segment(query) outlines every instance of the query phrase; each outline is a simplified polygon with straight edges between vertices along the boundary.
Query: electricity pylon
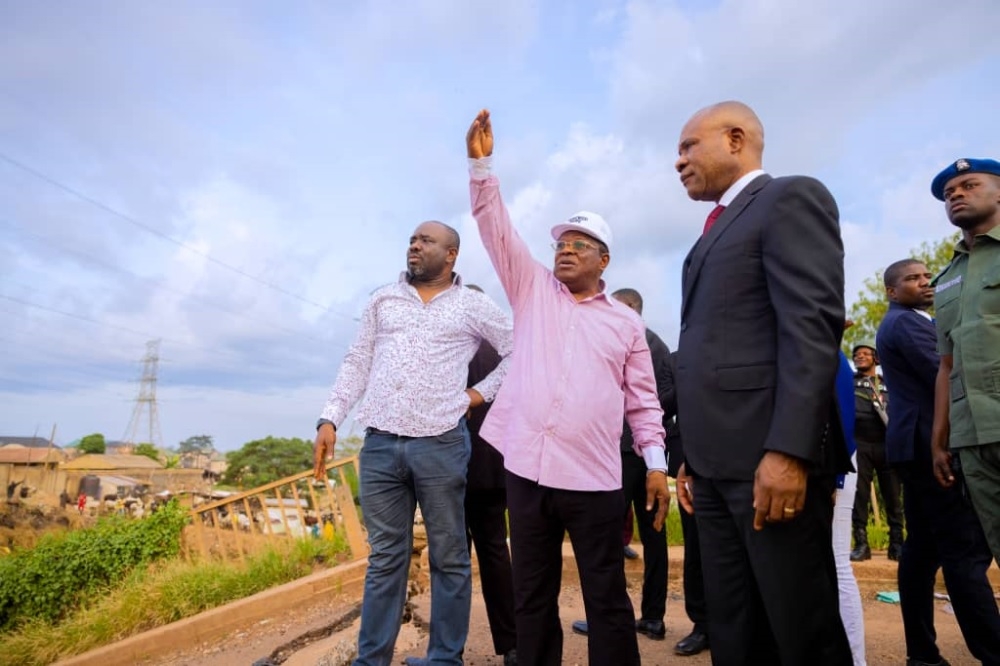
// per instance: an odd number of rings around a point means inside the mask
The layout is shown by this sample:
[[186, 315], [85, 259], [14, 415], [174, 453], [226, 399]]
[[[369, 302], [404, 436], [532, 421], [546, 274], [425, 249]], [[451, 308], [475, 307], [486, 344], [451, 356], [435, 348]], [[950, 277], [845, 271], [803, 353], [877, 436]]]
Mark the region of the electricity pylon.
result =
[[159, 358], [159, 339], [146, 342], [146, 353], [142, 360], [143, 368], [140, 380], [139, 392], [131, 418], [125, 434], [124, 441], [134, 446], [137, 442], [137, 436], [144, 419], [144, 412], [146, 413], [148, 425], [148, 437], [145, 441], [160, 449], [162, 444], [156, 395], [157, 373]]

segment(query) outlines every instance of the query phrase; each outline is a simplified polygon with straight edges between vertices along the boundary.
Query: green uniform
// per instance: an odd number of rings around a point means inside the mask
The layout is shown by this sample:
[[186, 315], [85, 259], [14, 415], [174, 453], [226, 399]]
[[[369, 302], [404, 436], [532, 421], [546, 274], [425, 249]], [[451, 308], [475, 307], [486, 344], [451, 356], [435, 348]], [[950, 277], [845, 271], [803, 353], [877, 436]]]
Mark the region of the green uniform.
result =
[[961, 240], [948, 267], [934, 279], [936, 322], [939, 354], [953, 356], [953, 367], [950, 377], [950, 448], [959, 455], [966, 483], [994, 555], [1000, 561], [1000, 225], [978, 237], [972, 250]]

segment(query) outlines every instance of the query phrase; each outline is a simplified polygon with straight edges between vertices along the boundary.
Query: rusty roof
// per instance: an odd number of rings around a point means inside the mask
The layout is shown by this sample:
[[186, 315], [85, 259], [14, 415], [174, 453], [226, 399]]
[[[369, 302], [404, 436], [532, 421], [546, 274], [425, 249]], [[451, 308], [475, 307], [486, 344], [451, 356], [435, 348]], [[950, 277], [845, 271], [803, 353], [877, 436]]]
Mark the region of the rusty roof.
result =
[[62, 470], [104, 470], [127, 469], [163, 469], [162, 464], [148, 457], [139, 455], [103, 454], [85, 454], [61, 465]]
[[66, 457], [64, 452], [57, 448], [50, 449], [30, 447], [25, 447], [12, 445], [8, 446], [0, 447], [0, 464], [37, 464], [62, 462]]

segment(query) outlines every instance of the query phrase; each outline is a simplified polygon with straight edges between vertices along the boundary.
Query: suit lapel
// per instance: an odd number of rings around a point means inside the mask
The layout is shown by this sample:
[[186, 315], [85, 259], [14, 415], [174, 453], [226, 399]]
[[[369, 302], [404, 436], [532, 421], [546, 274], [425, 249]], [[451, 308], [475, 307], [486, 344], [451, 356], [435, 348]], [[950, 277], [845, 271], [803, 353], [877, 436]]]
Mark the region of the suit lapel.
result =
[[713, 245], [726, 231], [730, 227], [766, 184], [772, 180], [771, 176], [765, 174], [756, 178], [748, 184], [723, 212], [706, 235], [700, 238], [691, 249], [686, 258], [683, 266], [682, 293], [682, 320], [685, 313], [691, 294], [707, 255]]

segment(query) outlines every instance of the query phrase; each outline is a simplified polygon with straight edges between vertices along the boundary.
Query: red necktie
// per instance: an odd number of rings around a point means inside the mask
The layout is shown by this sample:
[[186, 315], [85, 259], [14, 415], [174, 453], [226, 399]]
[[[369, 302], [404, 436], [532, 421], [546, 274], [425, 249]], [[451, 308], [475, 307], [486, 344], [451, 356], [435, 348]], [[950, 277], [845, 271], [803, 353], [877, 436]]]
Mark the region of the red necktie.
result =
[[706, 220], [703, 231], [703, 236], [707, 234], [713, 225], [725, 209], [725, 206], [717, 205], [709, 214]]

